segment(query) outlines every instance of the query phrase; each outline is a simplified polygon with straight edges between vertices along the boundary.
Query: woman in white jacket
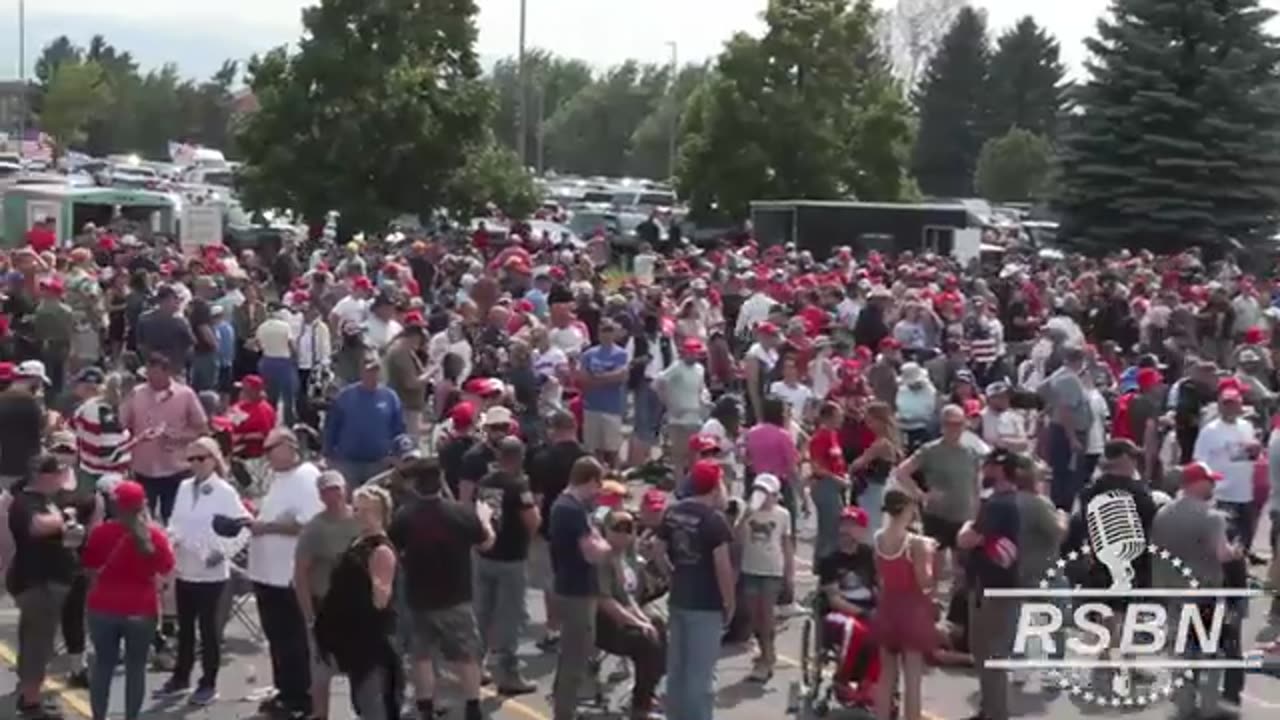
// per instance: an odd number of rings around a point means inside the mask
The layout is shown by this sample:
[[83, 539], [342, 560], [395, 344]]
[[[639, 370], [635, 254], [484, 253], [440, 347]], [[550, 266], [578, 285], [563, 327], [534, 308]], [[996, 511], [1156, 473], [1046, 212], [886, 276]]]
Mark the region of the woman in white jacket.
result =
[[169, 533], [175, 549], [175, 594], [178, 617], [178, 644], [176, 664], [172, 675], [154, 695], [159, 698], [171, 698], [186, 695], [190, 688], [190, 675], [194, 665], [197, 625], [200, 633], [202, 678], [188, 699], [192, 705], [205, 706], [217, 700], [216, 680], [220, 662], [221, 626], [218, 615], [218, 608], [230, 574], [230, 555], [234, 555], [236, 540], [247, 541], [247, 531], [229, 542], [213, 532], [213, 518], [218, 515], [234, 518], [248, 518], [249, 514], [234, 486], [226, 480], [227, 464], [216, 441], [209, 437], [202, 437], [191, 443], [186, 454], [194, 476], [180, 483], [169, 525]]

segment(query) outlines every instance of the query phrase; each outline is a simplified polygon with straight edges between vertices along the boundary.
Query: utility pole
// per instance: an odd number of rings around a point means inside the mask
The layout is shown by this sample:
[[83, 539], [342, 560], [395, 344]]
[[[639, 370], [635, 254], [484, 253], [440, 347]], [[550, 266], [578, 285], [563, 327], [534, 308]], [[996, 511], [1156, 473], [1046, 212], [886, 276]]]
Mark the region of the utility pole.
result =
[[28, 111], [28, 89], [26, 84], [25, 61], [25, 0], [18, 0], [18, 76], [20, 88], [20, 99], [18, 115], [18, 148], [19, 164], [23, 161], [26, 129], [26, 118]]
[[519, 33], [518, 66], [519, 84], [518, 107], [517, 150], [522, 168], [528, 167], [527, 146], [528, 124], [528, 111], [527, 104], [528, 84], [526, 58], [527, 0], [520, 0], [519, 11]]
[[544, 164], [545, 156], [544, 151], [545, 129], [545, 84], [540, 81], [535, 89], [536, 111], [538, 122], [536, 130], [536, 169], [539, 177], [545, 172]]
[[672, 41], [666, 43], [671, 49], [671, 66], [669, 82], [669, 100], [672, 108], [669, 131], [669, 139], [668, 178], [670, 182], [674, 182], [676, 173], [677, 153], [677, 138], [679, 119], [682, 110], [676, 105], [676, 82], [678, 70], [678, 47], [676, 42]]

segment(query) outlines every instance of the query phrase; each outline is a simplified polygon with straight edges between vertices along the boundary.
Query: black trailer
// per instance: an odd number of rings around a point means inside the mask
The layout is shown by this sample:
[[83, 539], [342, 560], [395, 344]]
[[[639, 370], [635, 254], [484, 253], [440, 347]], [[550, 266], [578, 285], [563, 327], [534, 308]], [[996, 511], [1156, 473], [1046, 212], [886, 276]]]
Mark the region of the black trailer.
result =
[[791, 243], [821, 259], [830, 255], [835, 247], [848, 246], [859, 254], [874, 250], [890, 253], [909, 251], [928, 252], [955, 257], [963, 262], [976, 258], [980, 252], [984, 220], [961, 203], [923, 204], [856, 202], [848, 201], [772, 200], [751, 202], [751, 216], [754, 235], [762, 246]]

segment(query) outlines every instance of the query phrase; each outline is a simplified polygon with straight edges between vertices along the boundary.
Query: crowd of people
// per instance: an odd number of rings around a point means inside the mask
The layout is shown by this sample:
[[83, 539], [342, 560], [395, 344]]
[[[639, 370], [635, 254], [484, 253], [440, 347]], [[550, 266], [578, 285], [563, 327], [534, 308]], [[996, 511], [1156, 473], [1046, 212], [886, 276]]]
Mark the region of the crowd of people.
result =
[[[531, 589], [542, 593], [546, 619], [537, 648], [555, 655], [554, 720], [574, 719], [606, 653], [630, 660], [632, 719], [711, 720], [718, 662], [725, 642], [758, 648], [745, 682], [774, 683], [780, 616], [813, 612], [832, 653], [838, 702], [918, 720], [926, 665], [970, 663], [979, 676], [981, 720], [1007, 720], [1009, 683], [1038, 684], [1045, 678], [988, 668], [983, 661], [1010, 654], [1017, 601], [984, 597], [984, 590], [1035, 585], [1066, 550], [1089, 542], [1082, 508], [1101, 491], [1131, 494], [1148, 538], [1176, 554], [1205, 586], [1247, 584], [1260, 516], [1280, 517], [1280, 432], [1273, 431], [1280, 292], [1230, 259], [1130, 252], [1049, 262], [1011, 253], [996, 265], [962, 267], [940, 255], [831, 252], [830, 257], [738, 237], [703, 249], [682, 243], [642, 247], [626, 273], [548, 237], [518, 231], [501, 247], [467, 238], [355, 238], [343, 246], [322, 238], [290, 242], [272, 258], [211, 247], [194, 256], [89, 227], [70, 248], [20, 248], [8, 254], [0, 328], [0, 474], [7, 522], [0, 538], [6, 589], [19, 607], [18, 715], [28, 719], [61, 717], [40, 693], [61, 627], [72, 685], [88, 687], [95, 720], [106, 717], [114, 667], [125, 665], [125, 720], [141, 713], [148, 662], [170, 674], [153, 696], [203, 707], [217, 701], [224, 626], [251, 593], [269, 652], [274, 690], [260, 710], [278, 718], [328, 718], [332, 677], [346, 674], [359, 718], [396, 718], [407, 691], [422, 719], [437, 717], [438, 662], [461, 684], [463, 718], [482, 718], [481, 687], [512, 697], [533, 692], [519, 656]], [[1182, 717], [1216, 717], [1239, 706], [1243, 673], [1203, 671], [1176, 695]], [[1080, 583], [1110, 581], [1087, 557], [1067, 569]], [[796, 587], [798, 562], [812, 563], [819, 585], [808, 598]], [[1161, 582], [1159, 564], [1141, 558], [1135, 583]], [[1236, 609], [1225, 632], [1239, 647], [1243, 608]], [[811, 557], [797, 555], [808, 524], [814, 527]]]

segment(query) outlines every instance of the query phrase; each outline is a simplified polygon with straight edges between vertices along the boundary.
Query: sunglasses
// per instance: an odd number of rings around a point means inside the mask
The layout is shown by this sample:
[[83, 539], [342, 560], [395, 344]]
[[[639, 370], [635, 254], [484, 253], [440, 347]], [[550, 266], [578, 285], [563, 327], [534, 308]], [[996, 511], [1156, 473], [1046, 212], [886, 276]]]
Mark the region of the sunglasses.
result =
[[635, 528], [633, 523], [628, 522], [615, 524], [610, 531], [622, 534], [629, 534], [633, 533]]
[[206, 461], [212, 458], [211, 456], [206, 454], [207, 455], [192, 455], [187, 457], [188, 463], [197, 463]]

